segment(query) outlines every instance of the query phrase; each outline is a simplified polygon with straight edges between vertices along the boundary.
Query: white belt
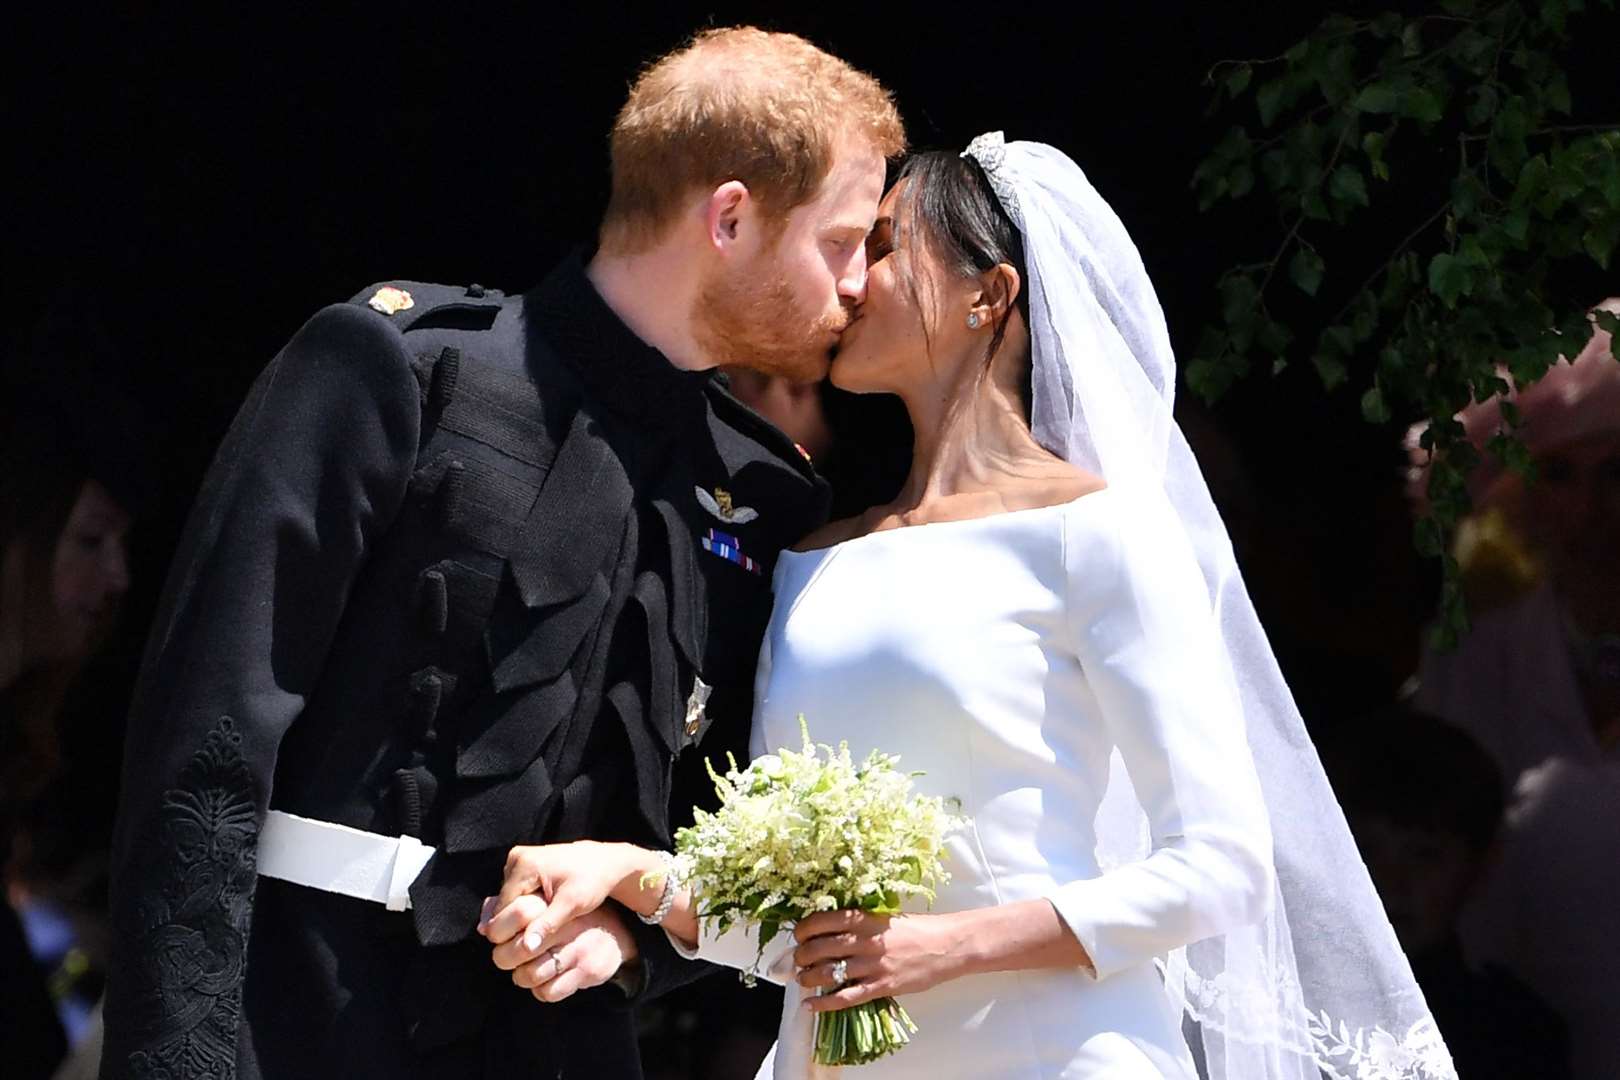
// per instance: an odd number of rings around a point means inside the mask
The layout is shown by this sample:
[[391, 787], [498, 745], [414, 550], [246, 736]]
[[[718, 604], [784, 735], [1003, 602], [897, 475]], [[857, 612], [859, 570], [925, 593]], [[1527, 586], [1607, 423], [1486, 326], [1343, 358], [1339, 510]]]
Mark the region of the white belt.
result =
[[409, 887], [436, 851], [410, 836], [386, 836], [271, 809], [261, 832], [257, 856], [258, 874], [351, 897], [383, 903], [390, 912], [410, 909]]

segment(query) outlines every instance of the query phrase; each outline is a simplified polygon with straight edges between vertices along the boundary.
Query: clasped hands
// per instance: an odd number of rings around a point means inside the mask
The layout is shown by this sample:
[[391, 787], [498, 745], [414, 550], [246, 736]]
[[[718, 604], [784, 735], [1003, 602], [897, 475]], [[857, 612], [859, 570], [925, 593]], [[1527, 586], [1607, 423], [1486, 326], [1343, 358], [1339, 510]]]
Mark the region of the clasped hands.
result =
[[492, 962], [542, 1002], [559, 1003], [577, 992], [607, 983], [625, 966], [639, 961], [639, 949], [618, 908], [603, 905], [614, 887], [629, 873], [620, 845], [583, 841], [573, 843], [514, 847], [508, 855], [500, 895], [485, 899], [477, 930], [492, 944]]
[[[638, 945], [626, 926], [624, 907], [646, 915], [656, 908], [662, 882], [642, 886], [643, 875], [659, 866], [657, 854], [626, 844], [580, 841], [572, 843], [512, 848], [499, 896], [486, 899], [478, 929], [492, 945], [492, 961], [542, 1002], [560, 1002], [575, 993], [607, 982], [625, 965], [639, 962]], [[890, 918], [850, 910], [815, 914], [793, 928], [797, 945], [793, 957], [798, 983], [812, 993], [805, 1006], [814, 1011], [833, 1011], [879, 997], [919, 992], [962, 973], [965, 941], [950, 916], [919, 915]], [[833, 970], [843, 960], [847, 984], [838, 987]]]

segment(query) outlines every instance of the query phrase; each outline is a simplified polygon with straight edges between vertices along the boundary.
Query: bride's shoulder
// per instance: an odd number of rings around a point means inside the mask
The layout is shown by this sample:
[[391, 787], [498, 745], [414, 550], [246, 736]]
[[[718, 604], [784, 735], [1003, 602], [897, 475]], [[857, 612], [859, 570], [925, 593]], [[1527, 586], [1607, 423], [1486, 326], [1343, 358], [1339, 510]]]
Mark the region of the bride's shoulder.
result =
[[864, 514], [827, 523], [814, 530], [792, 546], [792, 550], [799, 552], [807, 552], [830, 547], [854, 538], [867, 531]]
[[1058, 462], [1045, 474], [1033, 477], [1021, 500], [1030, 507], [1051, 506], [1066, 506], [1107, 489], [1107, 484], [1100, 476], [1065, 462]]

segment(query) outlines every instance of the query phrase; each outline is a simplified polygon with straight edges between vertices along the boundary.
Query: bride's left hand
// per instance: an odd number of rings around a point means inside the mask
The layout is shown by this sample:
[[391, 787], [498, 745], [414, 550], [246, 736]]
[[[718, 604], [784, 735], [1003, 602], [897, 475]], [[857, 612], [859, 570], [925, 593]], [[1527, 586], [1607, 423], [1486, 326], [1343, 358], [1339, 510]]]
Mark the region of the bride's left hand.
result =
[[[822, 995], [806, 997], [806, 1006], [816, 1012], [838, 1011], [876, 998], [921, 992], [965, 973], [964, 947], [949, 915], [920, 915], [882, 916], [855, 911], [820, 912], [798, 923], [793, 932], [799, 944], [794, 954], [800, 986]], [[848, 982], [842, 989], [835, 989], [834, 966], [839, 959], [845, 960]]]

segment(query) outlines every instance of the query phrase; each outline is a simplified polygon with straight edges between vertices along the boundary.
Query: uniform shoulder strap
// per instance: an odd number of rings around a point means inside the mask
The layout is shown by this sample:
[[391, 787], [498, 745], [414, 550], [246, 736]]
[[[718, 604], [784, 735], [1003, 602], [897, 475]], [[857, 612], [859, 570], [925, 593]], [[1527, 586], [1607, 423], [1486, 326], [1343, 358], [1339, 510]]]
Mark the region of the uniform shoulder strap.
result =
[[499, 290], [487, 289], [480, 285], [454, 286], [399, 280], [375, 283], [353, 296], [349, 302], [382, 314], [402, 332], [433, 328], [468, 330], [481, 330], [490, 328], [501, 308], [504, 296]]

